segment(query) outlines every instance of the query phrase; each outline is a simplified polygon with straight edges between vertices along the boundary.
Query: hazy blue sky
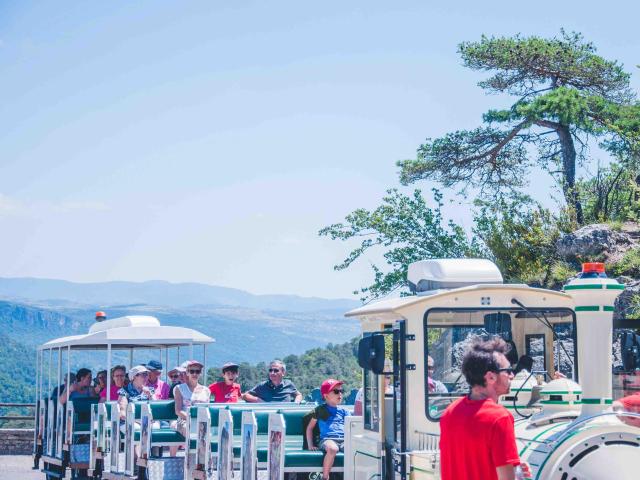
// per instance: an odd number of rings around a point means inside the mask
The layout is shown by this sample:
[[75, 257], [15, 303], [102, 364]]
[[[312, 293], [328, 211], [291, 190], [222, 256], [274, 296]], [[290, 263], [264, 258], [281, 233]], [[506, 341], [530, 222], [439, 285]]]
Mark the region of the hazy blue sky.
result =
[[[343, 297], [372, 278], [366, 261], [349, 272], [334, 272], [332, 266], [346, 255], [349, 246], [316, 237], [319, 227], [338, 221], [356, 207], [376, 207], [386, 188], [397, 185], [395, 160], [411, 157], [424, 138], [478, 125], [482, 111], [504, 100], [486, 96], [475, 85], [482, 75], [462, 69], [456, 50], [457, 43], [487, 35], [533, 34], [553, 37], [562, 28], [583, 32], [604, 57], [619, 59], [633, 75], [633, 86], [639, 90], [640, 37], [637, 32], [640, 9], [635, 2], [483, 2], [367, 1], [283, 2], [158, 1], [38, 2], [0, 0], [0, 276], [32, 276], [84, 281], [165, 279], [171, 281], [195, 281], [241, 288], [254, 292]], [[468, 205], [451, 204], [446, 214], [468, 226], [470, 221]], [[549, 183], [540, 175], [532, 177], [533, 191]]]

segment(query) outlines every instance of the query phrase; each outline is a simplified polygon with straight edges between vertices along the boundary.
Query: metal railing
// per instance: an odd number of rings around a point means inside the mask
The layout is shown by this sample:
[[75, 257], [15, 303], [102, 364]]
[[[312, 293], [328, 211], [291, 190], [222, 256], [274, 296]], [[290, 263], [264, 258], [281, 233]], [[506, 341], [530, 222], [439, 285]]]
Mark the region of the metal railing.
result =
[[0, 402], [0, 409], [21, 408], [19, 409], [30, 408], [34, 412], [30, 415], [0, 415], [0, 421], [13, 421], [22, 420], [33, 421], [35, 414], [35, 403], [4, 403]]
[[439, 451], [439, 446], [440, 434], [419, 431], [415, 429], [415, 433], [418, 437], [418, 450], [433, 451]]

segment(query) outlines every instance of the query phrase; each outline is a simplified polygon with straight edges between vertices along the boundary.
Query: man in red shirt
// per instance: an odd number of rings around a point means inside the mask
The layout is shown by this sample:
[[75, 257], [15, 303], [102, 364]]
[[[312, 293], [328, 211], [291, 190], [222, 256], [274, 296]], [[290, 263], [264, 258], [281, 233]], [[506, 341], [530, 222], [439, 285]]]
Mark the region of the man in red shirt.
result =
[[[440, 419], [441, 480], [515, 480], [515, 468], [521, 464], [516, 446], [513, 416], [502, 406], [498, 403], [498, 397], [509, 392], [510, 383], [514, 375], [505, 354], [508, 350], [507, 344], [500, 338], [487, 341], [478, 341], [472, 345], [463, 358], [462, 371], [470, 388], [470, 394], [457, 400], [448, 407]], [[528, 473], [528, 466], [523, 464], [523, 470]]]
[[239, 384], [234, 382], [237, 380], [239, 373], [239, 366], [231, 361], [223, 365], [222, 370], [222, 374], [224, 381], [217, 382], [210, 385], [209, 387], [212, 397], [214, 397], [216, 403], [236, 403], [241, 397], [241, 389]]

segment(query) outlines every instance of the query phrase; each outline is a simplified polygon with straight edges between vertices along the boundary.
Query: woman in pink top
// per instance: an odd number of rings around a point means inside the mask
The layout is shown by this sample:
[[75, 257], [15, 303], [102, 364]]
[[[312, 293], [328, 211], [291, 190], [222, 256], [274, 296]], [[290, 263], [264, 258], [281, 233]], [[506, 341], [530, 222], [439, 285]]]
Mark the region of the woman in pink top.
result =
[[[126, 375], [126, 369], [123, 365], [119, 365], [112, 368], [111, 373], [111, 383], [110, 388], [109, 401], [117, 401], [119, 397], [118, 392], [122, 387], [124, 387]], [[100, 397], [99, 402], [106, 402], [106, 387], [100, 393]]]

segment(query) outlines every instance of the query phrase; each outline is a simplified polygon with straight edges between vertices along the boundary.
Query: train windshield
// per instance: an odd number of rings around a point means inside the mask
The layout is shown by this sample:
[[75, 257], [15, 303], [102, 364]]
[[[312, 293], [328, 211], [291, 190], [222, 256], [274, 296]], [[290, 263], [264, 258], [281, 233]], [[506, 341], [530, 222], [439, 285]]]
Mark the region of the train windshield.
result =
[[511, 347], [507, 357], [513, 366], [531, 373], [542, 381], [549, 381], [558, 372], [577, 382], [576, 334], [575, 315], [571, 309], [554, 309], [514, 308], [510, 309], [431, 309], [424, 316], [425, 342], [425, 368], [426, 416], [437, 421], [449, 404], [468, 393], [469, 387], [461, 371], [462, 359], [467, 346], [476, 340], [498, 336], [504, 339]]

